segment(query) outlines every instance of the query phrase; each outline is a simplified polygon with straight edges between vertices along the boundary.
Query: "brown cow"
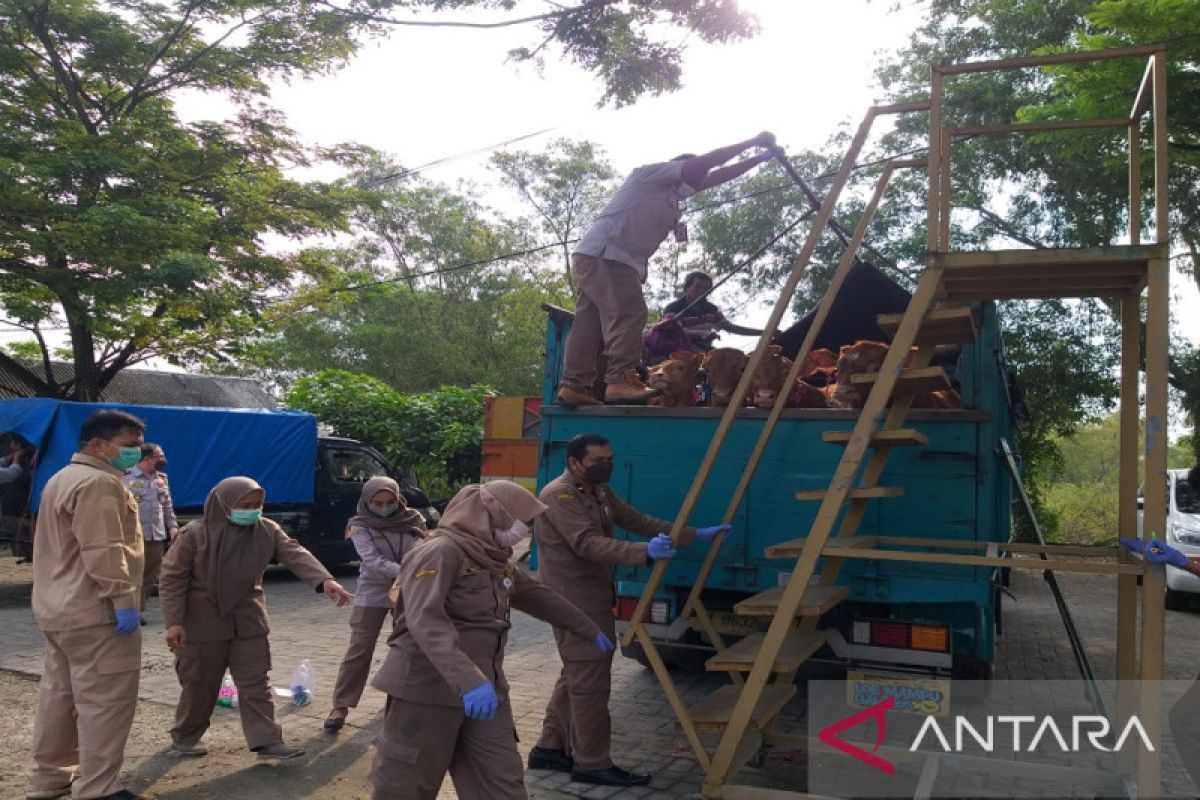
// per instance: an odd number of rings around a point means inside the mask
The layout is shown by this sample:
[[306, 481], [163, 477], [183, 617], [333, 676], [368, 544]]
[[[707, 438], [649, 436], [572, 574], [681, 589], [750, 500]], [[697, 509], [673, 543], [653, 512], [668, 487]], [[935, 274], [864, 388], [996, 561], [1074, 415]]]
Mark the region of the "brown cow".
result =
[[806, 376], [819, 370], [832, 369], [837, 367], [838, 355], [826, 348], [821, 348], [812, 351], [807, 355], [799, 373], [802, 376]]
[[[733, 348], [716, 348], [704, 355], [703, 366], [707, 373], [707, 379], [711, 389], [711, 403], [713, 407], [726, 407], [732, 402], [734, 392], [748, 362], [748, 357], [740, 350]], [[743, 404], [739, 398], [738, 405]]]
[[695, 392], [697, 372], [704, 359], [703, 354], [687, 351], [675, 351], [670, 354], [669, 358], [649, 370], [648, 384], [661, 392], [661, 405], [668, 407], [690, 407], [695, 405]]
[[761, 408], [770, 408], [774, 405], [793, 362], [789, 359], [781, 355], [781, 347], [777, 345], [769, 345], [768, 350], [752, 377], [749, 394], [752, 405]]

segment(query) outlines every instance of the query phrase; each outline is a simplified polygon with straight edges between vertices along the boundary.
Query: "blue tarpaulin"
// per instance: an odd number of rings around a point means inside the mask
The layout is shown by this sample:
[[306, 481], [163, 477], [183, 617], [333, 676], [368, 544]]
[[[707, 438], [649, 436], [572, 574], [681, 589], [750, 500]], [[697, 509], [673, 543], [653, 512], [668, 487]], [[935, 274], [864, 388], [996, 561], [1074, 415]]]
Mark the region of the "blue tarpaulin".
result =
[[317, 443], [317, 422], [315, 416], [303, 412], [261, 409], [229, 409], [82, 403], [36, 398], [0, 400], [0, 432], [9, 431], [19, 434], [38, 447], [38, 460], [34, 478], [32, 510], [37, 510], [42, 490], [49, 478], [66, 464], [78, 449], [79, 432], [84, 420], [97, 410], [110, 408], [126, 411], [147, 422], [145, 440], [162, 446], [167, 456], [172, 497], [176, 506], [199, 506], [216, 483], [232, 474], [250, 476], [266, 489], [268, 503], [309, 503], [313, 498]]

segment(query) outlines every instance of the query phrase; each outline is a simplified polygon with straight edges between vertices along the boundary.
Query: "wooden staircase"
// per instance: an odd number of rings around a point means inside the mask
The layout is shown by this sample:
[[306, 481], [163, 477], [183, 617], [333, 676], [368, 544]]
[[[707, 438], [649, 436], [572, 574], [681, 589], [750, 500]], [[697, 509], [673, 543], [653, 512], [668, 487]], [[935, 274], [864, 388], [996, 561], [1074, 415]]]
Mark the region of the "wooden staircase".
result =
[[[839, 462], [825, 489], [796, 489], [795, 500], [820, 503], [808, 535], [769, 546], [766, 556], [791, 561], [788, 581], [735, 604], [735, 615], [771, 619], [768, 629], [726, 647], [700, 596], [721, 544], [714, 540], [682, 613], [692, 617], [718, 651], [705, 667], [730, 674], [731, 683], [690, 709], [683, 702], [644, 625], [639, 622], [662, 579], [666, 563], [657, 561], [623, 642], [637, 639], [656, 673], [704, 772], [704, 798], [777, 798], [799, 794], [731, 784], [730, 778], [771, 740], [776, 719], [796, 693], [797, 671], [826, 641], [818, 626], [821, 616], [847, 598], [849, 589], [837, 583], [842, 564], [850, 558], [965, 566], [1052, 569], [1111, 574], [1119, 579], [1118, 678], [1134, 679], [1137, 579], [1142, 576], [1141, 677], [1152, 679], [1162, 675], [1162, 570], [1121, 556], [1112, 564], [1081, 558], [1084, 548], [999, 544], [901, 536], [862, 536], [857, 532], [870, 503], [901, 496], [904, 490], [881, 483], [893, 447], [925, 447], [929, 437], [905, 425], [915, 394], [949, 388], [946, 372], [930, 364], [936, 346], [974, 342], [979, 327], [971, 302], [992, 299], [1076, 297], [1119, 297], [1123, 314], [1121, 529], [1132, 529], [1137, 473], [1137, 384], [1142, 291], [1148, 289], [1147, 416], [1162, 427], [1147, 444], [1146, 531], [1162, 530], [1165, 497], [1166, 197], [1165, 168], [1156, 171], [1157, 243], [1140, 245], [1140, 176], [1131, 165], [1131, 245], [1099, 248], [949, 252], [949, 144], [957, 131], [941, 127], [941, 79], [956, 68], [934, 68], [933, 100], [871, 108], [852, 141], [734, 396], [744, 396], [812, 255], [876, 116], [930, 111], [932, 157], [927, 161], [896, 161], [886, 165], [783, 385], [791, 385], [818, 335], [895, 170], [926, 166], [930, 176], [930, 255], [906, 311], [877, 320], [893, 339], [879, 372], [853, 378], [869, 392], [852, 431], [825, 431], [823, 441], [844, 447]], [[1129, 121], [1131, 162], [1136, 162], [1137, 126], [1150, 104], [1142, 98], [1154, 91], [1155, 143], [1165, 151], [1164, 54], [1160, 47], [1072, 55], [1109, 58], [1149, 55], [1150, 66]], [[732, 405], [724, 414], [670, 533], [677, 538], [691, 513], [738, 410]], [[733, 520], [785, 405], [788, 392], [781, 392], [764, 425], [724, 515], [724, 522]], [[1158, 758], [1144, 755], [1139, 764], [1139, 792], [1158, 787]], [[996, 68], [1061, 63], [1067, 53], [995, 64]], [[719, 732], [719, 743], [710, 754], [699, 733]], [[1030, 123], [998, 127], [1005, 132], [1042, 129]], [[1139, 711], [1152, 727], [1162, 722], [1152, 709]], [[1013, 559], [1011, 554], [1036, 552], [1044, 559]], [[972, 64], [958, 69], [981, 72], [988, 65]]]

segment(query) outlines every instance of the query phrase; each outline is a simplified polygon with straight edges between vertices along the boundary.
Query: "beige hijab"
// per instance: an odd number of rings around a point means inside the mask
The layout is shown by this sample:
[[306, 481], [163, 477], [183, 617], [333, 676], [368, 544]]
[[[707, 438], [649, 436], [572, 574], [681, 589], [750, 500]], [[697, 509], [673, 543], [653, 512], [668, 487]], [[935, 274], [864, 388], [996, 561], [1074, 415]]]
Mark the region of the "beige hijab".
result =
[[229, 513], [240, 500], [252, 491], [263, 489], [254, 479], [242, 476], [234, 476], [222, 480], [211, 490], [206, 499], [200, 529], [194, 531], [202, 536], [208, 547], [208, 570], [207, 593], [222, 616], [227, 616], [241, 599], [252, 589], [260, 577], [260, 571], [256, 568], [254, 559], [246, 557], [263, 538], [273, 540], [274, 533], [268, 520], [261, 519], [253, 526], [236, 525], [228, 519]]
[[493, 574], [501, 575], [507, 571], [513, 549], [499, 546], [495, 540], [494, 531], [508, 529], [518, 520], [528, 523], [548, 509], [532, 493], [514, 482], [500, 480], [481, 485], [473, 484], [462, 488], [448, 504], [432, 536], [447, 536], [452, 538], [474, 563]]
[[[353, 534], [352, 527], [359, 526], [374, 532], [410, 533], [423, 539], [427, 534], [423, 516], [416, 510], [409, 508], [398, 483], [392, 478], [385, 476], [377, 476], [365, 482], [357, 505], [356, 514], [348, 520], [345, 535], [349, 539]], [[369, 507], [370, 500], [380, 491], [392, 492], [399, 499], [400, 507], [391, 516], [382, 517], [372, 512]]]

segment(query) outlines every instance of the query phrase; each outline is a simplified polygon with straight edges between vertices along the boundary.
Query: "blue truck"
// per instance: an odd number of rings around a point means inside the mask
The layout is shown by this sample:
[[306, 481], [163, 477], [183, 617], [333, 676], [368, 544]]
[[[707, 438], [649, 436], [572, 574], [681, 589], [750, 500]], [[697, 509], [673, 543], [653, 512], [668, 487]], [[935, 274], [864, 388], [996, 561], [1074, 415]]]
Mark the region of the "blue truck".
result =
[[[960, 410], [913, 410], [906, 424], [929, 436], [928, 446], [894, 450], [885, 473], [886, 485], [904, 487], [903, 497], [872, 502], [857, 534], [1004, 542], [1010, 540], [1012, 483], [1000, 445], [1011, 438], [1010, 382], [1002, 359], [1000, 329], [994, 304], [977, 306], [978, 338], [962, 347], [953, 370], [964, 405]], [[843, 563], [838, 582], [849, 587], [849, 598], [821, 618], [828, 644], [814, 661], [843, 667], [898, 671], [957, 678], [988, 678], [992, 675], [999, 610], [1000, 577], [994, 569], [852, 559]], [[794, 500], [797, 489], [826, 489], [843, 450], [822, 440], [824, 431], [851, 431], [859, 412], [839, 409], [785, 410], [734, 520], [732, 540], [726, 542], [701, 597], [723, 635], [735, 638], [765, 629], [767, 622], [733, 614], [735, 603], [784, 582], [791, 562], [765, 558], [767, 546], [806, 535], [819, 505]], [[615, 406], [593, 406], [570, 410], [551, 404], [561, 375], [563, 347], [571, 322], [571, 314], [549, 307], [538, 476], [539, 487], [565, 470], [565, 444], [579, 432], [598, 432], [611, 440], [616, 459], [610, 486], [637, 508], [668, 520], [675, 517], [720, 420], [722, 409]], [[648, 628], [667, 664], [698, 670], [713, 651], [696, 623], [679, 616], [706, 553], [695, 545], [673, 558], [651, 606]], [[745, 409], [739, 414], [689, 523], [710, 524], [720, 520], [767, 415], [767, 410]], [[618, 633], [625, 629], [650, 573], [649, 568], [616, 567]], [[624, 654], [647, 663], [635, 642]]]
[[114, 408], [129, 412], [147, 422], [146, 440], [161, 444], [168, 457], [172, 497], [180, 520], [199, 517], [208, 492], [221, 478], [239, 474], [255, 478], [267, 492], [266, 513], [324, 562], [341, 563], [358, 559], [351, 542], [344, 538], [345, 522], [355, 511], [364, 481], [377, 475], [390, 475], [399, 481], [411, 507], [421, 510], [432, 526], [438, 518], [428, 499], [404, 471], [390, 464], [378, 451], [353, 439], [319, 435], [316, 416], [299, 411], [83, 403], [37, 398], [0, 400], [0, 432], [36, 451], [36, 465], [26, 481], [4, 488], [0, 541], [7, 539], [15, 555], [29, 558], [33, 514], [37, 513], [42, 488], [53, 474], [67, 463], [78, 448], [77, 438], [83, 420], [100, 408]]

